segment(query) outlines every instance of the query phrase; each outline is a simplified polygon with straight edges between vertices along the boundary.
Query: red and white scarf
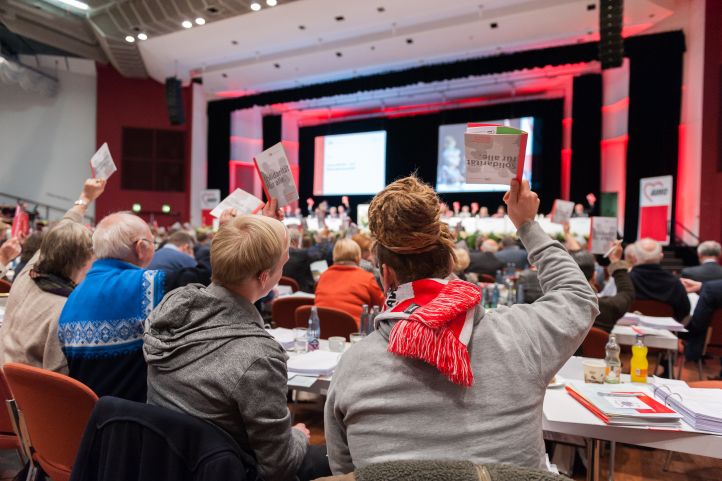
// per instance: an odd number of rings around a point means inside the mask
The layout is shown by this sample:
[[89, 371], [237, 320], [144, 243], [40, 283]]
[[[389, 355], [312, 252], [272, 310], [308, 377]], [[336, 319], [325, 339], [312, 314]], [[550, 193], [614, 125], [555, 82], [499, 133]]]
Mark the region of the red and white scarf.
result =
[[419, 359], [434, 366], [452, 382], [468, 387], [474, 383], [467, 346], [471, 336], [474, 320], [475, 308], [481, 300], [480, 288], [468, 282], [457, 280], [423, 279], [402, 285], [388, 296], [386, 303], [387, 309], [375, 318], [379, 320], [400, 320], [394, 326], [389, 336], [388, 351], [397, 355]]

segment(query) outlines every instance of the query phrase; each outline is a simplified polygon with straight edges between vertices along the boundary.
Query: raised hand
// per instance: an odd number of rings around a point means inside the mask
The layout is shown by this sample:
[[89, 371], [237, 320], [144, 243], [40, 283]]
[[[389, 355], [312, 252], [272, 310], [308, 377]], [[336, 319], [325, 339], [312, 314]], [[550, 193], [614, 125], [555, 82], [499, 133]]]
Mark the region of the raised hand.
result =
[[278, 203], [276, 199], [272, 199], [266, 203], [263, 208], [262, 213], [265, 216], [273, 218], [280, 221], [284, 220], [284, 215], [282, 210], [278, 208]]
[[528, 181], [524, 180], [520, 184], [517, 179], [512, 179], [510, 189], [505, 195], [503, 199], [507, 206], [507, 214], [517, 229], [527, 222], [534, 220], [538, 212], [540, 201], [536, 193], [531, 190]]
[[21, 244], [19, 238], [13, 237], [3, 243], [0, 247], [0, 266], [4, 266], [20, 255], [22, 249]]
[[106, 184], [106, 180], [93, 178], [85, 180], [82, 191], [81, 195], [81, 199], [88, 203], [89, 203], [97, 199], [104, 191]]

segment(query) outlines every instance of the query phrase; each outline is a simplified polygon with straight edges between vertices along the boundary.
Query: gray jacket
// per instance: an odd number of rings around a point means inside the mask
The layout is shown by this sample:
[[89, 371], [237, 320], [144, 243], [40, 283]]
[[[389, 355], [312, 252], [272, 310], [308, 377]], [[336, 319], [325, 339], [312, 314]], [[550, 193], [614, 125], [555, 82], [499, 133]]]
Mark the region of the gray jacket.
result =
[[544, 233], [537, 222], [523, 225], [518, 233], [537, 268], [544, 295], [533, 304], [521, 304], [485, 312], [481, 306], [477, 306], [474, 327], [468, 348], [475, 380], [470, 388], [454, 385], [432, 366], [418, 360], [397, 356], [387, 352], [388, 336], [394, 324], [392, 320], [378, 322], [376, 331], [344, 353], [334, 374], [325, 408], [325, 433], [330, 464], [334, 474], [342, 474], [375, 463], [397, 460], [467, 460], [477, 464], [504, 463], [538, 469], [544, 467], [544, 446], [542, 434], [542, 406], [547, 384], [580, 344], [598, 313], [596, 296], [575, 262], [561, 245]]
[[208, 287], [194, 284], [170, 291], [147, 320], [143, 348], [148, 367], [148, 403], [177, 410], [213, 422], [231, 434], [241, 447], [254, 453], [258, 464], [259, 472], [266, 481], [293, 480], [306, 452], [308, 443], [304, 433], [291, 428], [291, 418], [287, 405], [287, 374], [286, 355], [278, 343], [264, 330], [262, 319], [254, 306], [248, 301], [233, 294], [221, 286], [212, 284]]

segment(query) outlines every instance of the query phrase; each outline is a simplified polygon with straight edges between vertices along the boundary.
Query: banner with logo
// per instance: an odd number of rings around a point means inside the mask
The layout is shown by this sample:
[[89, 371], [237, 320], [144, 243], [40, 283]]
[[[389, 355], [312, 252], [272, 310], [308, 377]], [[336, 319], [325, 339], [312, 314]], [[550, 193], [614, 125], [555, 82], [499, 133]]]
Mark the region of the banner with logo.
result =
[[207, 226], [213, 225], [214, 218], [211, 214], [211, 212], [221, 201], [221, 193], [219, 189], [208, 189], [204, 190], [201, 190], [200, 195], [201, 197], [200, 202], [202, 225]]
[[663, 176], [640, 179], [638, 238], [651, 238], [667, 246], [670, 241], [673, 185], [673, 176]]

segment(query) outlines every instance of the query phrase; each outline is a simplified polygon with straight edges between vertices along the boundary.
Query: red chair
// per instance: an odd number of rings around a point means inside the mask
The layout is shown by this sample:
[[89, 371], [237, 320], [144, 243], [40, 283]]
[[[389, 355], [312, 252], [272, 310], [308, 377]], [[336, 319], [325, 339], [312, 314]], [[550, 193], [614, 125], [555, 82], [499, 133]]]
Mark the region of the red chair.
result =
[[27, 427], [28, 441], [32, 448], [34, 461], [55, 481], [69, 481], [74, 460], [90, 415], [98, 398], [92, 390], [83, 384], [69, 377], [46, 370], [18, 363], [9, 363], [3, 366], [7, 380]]
[[600, 328], [592, 327], [581, 345], [582, 356], [592, 358], [597, 358], [602, 359], [606, 357], [606, 345], [609, 339], [609, 334]]
[[282, 276], [277, 284], [282, 285], [289, 286], [293, 289], [292, 290], [294, 293], [300, 290], [300, 287], [298, 283], [295, 279], [289, 277], [283, 276]]
[[0, 449], [5, 450], [16, 450], [22, 464], [26, 463], [26, 456], [22, 442], [17, 433], [20, 431], [16, 414], [15, 402], [9, 386], [2, 370], [0, 368], [0, 396], [6, 403], [6, 409], [0, 408]]
[[496, 282], [496, 278], [493, 276], [489, 274], [481, 274], [478, 276], [479, 282], [484, 283], [492, 283], [492, 284]]
[[631, 312], [638, 312], [646, 316], [665, 317], [674, 317], [674, 311], [672, 306], [663, 302], [654, 300], [649, 300], [635, 299], [631, 307]]
[[9, 293], [12, 286], [12, 284], [11, 283], [4, 279], [0, 279], [0, 293], [3, 294]]
[[[320, 322], [321, 336], [324, 340], [334, 336], [341, 336], [348, 340], [351, 333], [358, 332], [359, 328], [354, 317], [342, 310], [331, 308], [317, 307]], [[311, 306], [301, 306], [295, 310], [295, 317], [296, 325], [300, 327], [307, 326], [311, 311]]]
[[301, 306], [309, 305], [313, 305], [314, 301], [314, 297], [294, 296], [287, 296], [274, 299], [271, 305], [271, 317], [275, 327], [282, 327], [291, 329], [296, 327], [295, 319], [294, 315], [297, 308]]
[[689, 387], [694, 388], [717, 389], [722, 389], [722, 381], [718, 380], [714, 380], [710, 381], [702, 381], [690, 382], [688, 383]]

